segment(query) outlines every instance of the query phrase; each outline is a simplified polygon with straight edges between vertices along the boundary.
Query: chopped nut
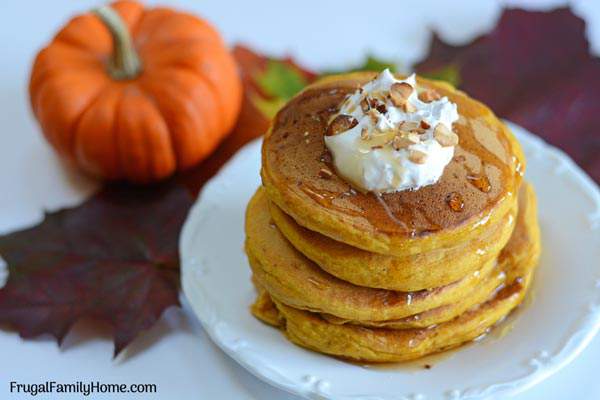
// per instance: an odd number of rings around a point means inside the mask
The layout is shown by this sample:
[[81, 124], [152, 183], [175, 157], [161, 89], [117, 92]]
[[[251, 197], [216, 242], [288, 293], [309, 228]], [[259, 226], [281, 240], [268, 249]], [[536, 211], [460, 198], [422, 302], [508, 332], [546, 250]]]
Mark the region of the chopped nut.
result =
[[416, 111], [416, 107], [412, 104], [407, 101], [402, 107], [405, 112], [408, 113], [412, 113]]
[[430, 128], [430, 124], [425, 121], [426, 120], [421, 120], [420, 122], [420, 126], [421, 128], [426, 130]]
[[305, 131], [303, 135], [305, 137], [309, 136], [309, 132], [307, 131]]
[[370, 109], [375, 109], [381, 113], [385, 113], [387, 112], [387, 108], [384, 103], [379, 100], [379, 99], [372, 97], [367, 99], [368, 104]]
[[411, 132], [410, 132], [406, 135], [406, 139], [415, 144], [420, 142], [420, 138], [418, 134]]
[[363, 98], [360, 102], [361, 110], [362, 108], [363, 113], [367, 113], [369, 111], [370, 107], [370, 106], [366, 98]]
[[404, 131], [411, 131], [415, 130], [419, 128], [419, 124], [417, 122], [409, 121], [403, 121], [402, 123], [401, 121], [400, 128]]
[[420, 138], [416, 133], [408, 132], [401, 132], [393, 138], [392, 142], [392, 146], [395, 150], [399, 150], [420, 142]]
[[406, 104], [409, 97], [413, 91], [413, 87], [409, 84], [405, 82], [395, 82], [390, 88], [390, 98], [393, 104], [398, 107], [403, 106]]
[[368, 128], [364, 127], [363, 127], [361, 131], [361, 138], [362, 140], [366, 140], [370, 138], [369, 131], [368, 133]]
[[409, 144], [405, 139], [399, 136], [395, 136], [393, 139], [392, 143], [392, 147], [397, 151], [408, 146]]
[[409, 153], [409, 157], [408, 157], [410, 161], [416, 164], [423, 164], [426, 162], [427, 158], [427, 154], [421, 151], [417, 150], [411, 150]]
[[379, 112], [375, 109], [370, 109], [368, 113], [369, 116], [373, 124], [377, 124], [379, 117]]
[[352, 128], [358, 124], [358, 121], [353, 117], [349, 115], [340, 114], [331, 121], [327, 129], [326, 134], [328, 136], [333, 136], [348, 130]]
[[319, 171], [319, 176], [322, 178], [327, 179], [331, 178], [333, 174], [329, 169], [325, 168], [321, 168]]
[[421, 92], [418, 96], [420, 100], [427, 103], [432, 101], [439, 100], [442, 96], [437, 92], [431, 89], [426, 89]]
[[442, 147], [454, 146], [458, 144], [459, 137], [453, 132], [449, 130], [446, 126], [442, 124], [438, 124], [434, 130], [434, 137]]

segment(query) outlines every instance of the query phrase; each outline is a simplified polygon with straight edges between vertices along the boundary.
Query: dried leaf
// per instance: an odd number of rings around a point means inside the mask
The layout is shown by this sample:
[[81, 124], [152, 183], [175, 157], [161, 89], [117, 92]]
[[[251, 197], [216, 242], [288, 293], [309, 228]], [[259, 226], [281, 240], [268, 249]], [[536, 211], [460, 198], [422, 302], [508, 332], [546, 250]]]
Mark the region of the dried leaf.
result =
[[156, 187], [109, 186], [78, 207], [47, 214], [44, 220], [37, 226], [0, 237], [0, 253], [8, 265], [9, 277], [6, 284], [0, 291], [0, 323], [12, 325], [25, 339], [47, 333], [55, 337], [60, 343], [74, 324], [85, 317], [109, 323], [114, 329], [115, 356], [141, 332], [151, 327], [167, 307], [178, 305], [179, 275], [178, 238], [181, 226], [193, 199], [188, 191], [178, 185], [166, 184]]
[[600, 59], [591, 55], [585, 33], [585, 22], [566, 8], [545, 12], [535, 12], [516, 9], [505, 10], [495, 30], [463, 46], [453, 46], [445, 43], [435, 34], [433, 38], [429, 55], [416, 66], [418, 73], [448, 80], [488, 105], [499, 115], [524, 127], [564, 150], [590, 174], [596, 181], [600, 183], [600, 120], [597, 116], [600, 105]]

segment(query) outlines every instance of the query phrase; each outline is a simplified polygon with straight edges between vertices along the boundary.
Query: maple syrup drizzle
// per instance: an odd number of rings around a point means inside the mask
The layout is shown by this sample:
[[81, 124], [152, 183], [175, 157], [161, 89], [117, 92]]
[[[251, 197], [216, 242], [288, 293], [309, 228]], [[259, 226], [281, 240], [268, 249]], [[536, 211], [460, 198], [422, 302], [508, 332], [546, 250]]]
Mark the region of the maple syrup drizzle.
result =
[[316, 189], [307, 185], [301, 185], [301, 190], [314, 200], [325, 207], [332, 209], [354, 216], [363, 216], [363, 211], [347, 207], [338, 206], [335, 201], [343, 197], [348, 197], [353, 195], [353, 193], [349, 191], [347, 192], [338, 193], [321, 189]]
[[[348, 189], [348, 184], [335, 174], [329, 179], [319, 178], [319, 170], [325, 165], [333, 171], [331, 157], [323, 142], [327, 119], [337, 108], [332, 106], [340, 103], [359, 83], [350, 81], [337, 84], [335, 94], [331, 90], [333, 86], [310, 89], [287, 105], [276, 120], [272, 134], [272, 140], [267, 140], [267, 156], [272, 159], [278, 174], [291, 185], [301, 181], [300, 189], [322, 206], [352, 216], [361, 217], [361, 223], [369, 223], [374, 230], [384, 233], [402, 233], [413, 236], [426, 234], [459, 224], [474, 216], [473, 210], [477, 211], [477, 215], [491, 211], [495, 205], [504, 200], [508, 192], [513, 191], [516, 184], [515, 177], [522, 169], [517, 158], [513, 156], [512, 144], [504, 134], [503, 127], [490, 124], [486, 109], [459, 96], [453, 97], [450, 93], [452, 100], [457, 102], [461, 118], [455, 125], [455, 130], [460, 138], [454, 159], [448, 166], [448, 175], [437, 184], [419, 189], [419, 195], [408, 191], [382, 195], [360, 193], [353, 195]], [[291, 126], [283, 124], [290, 115], [297, 117], [297, 126]], [[475, 189], [477, 193], [466, 190], [462, 182], [466, 182]], [[319, 114], [319, 118], [302, 118], [306, 115]], [[310, 145], [304, 144], [307, 137], [312, 139]], [[286, 139], [281, 134], [290, 131]], [[294, 161], [290, 162], [290, 154]]]
[[[373, 193], [375, 197], [378, 201], [387, 214], [390, 219], [395, 223], [400, 226], [404, 229], [408, 231], [408, 225], [396, 217], [380, 193]], [[414, 236], [416, 231], [412, 230], [410, 232], [410, 236]]]
[[488, 193], [491, 189], [491, 185], [487, 176], [479, 174], [477, 175], [470, 175], [470, 174], [466, 177], [469, 182], [479, 190], [485, 193]]
[[462, 197], [459, 193], [455, 192], [450, 192], [446, 198], [446, 201], [448, 205], [453, 211], [458, 212], [462, 211], [464, 208], [464, 202]]

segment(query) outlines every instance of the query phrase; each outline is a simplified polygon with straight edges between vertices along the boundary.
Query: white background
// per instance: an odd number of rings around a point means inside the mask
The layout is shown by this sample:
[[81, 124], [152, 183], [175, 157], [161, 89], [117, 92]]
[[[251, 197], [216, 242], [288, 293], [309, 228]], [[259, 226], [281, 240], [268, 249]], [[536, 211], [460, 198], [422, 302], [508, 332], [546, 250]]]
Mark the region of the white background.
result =
[[[430, 27], [437, 30], [451, 43], [462, 43], [492, 28], [500, 14], [501, 4], [490, 0], [456, 1], [429, 0], [409, 1], [242, 1], [225, 0], [187, 1], [161, 1], [199, 14], [214, 22], [229, 43], [241, 41], [257, 49], [276, 55], [291, 54], [304, 64], [316, 69], [338, 67], [360, 62], [367, 51], [396, 61], [405, 69], [426, 54]], [[159, 395], [142, 395], [134, 398], [189, 399], [297, 399], [259, 381], [229, 359], [212, 344], [187, 309], [171, 309], [156, 326], [133, 343], [123, 356], [113, 361], [109, 329], [86, 322], [78, 324], [60, 349], [48, 338], [24, 341], [10, 331], [0, 331], [0, 399], [31, 398], [9, 394], [9, 381], [36, 383], [51, 380], [66, 382], [96, 380], [108, 383], [157, 383]], [[0, 6], [2, 20], [0, 31], [0, 234], [39, 221], [43, 211], [77, 203], [94, 188], [94, 183], [63, 167], [42, 139], [28, 107], [27, 86], [30, 64], [36, 52], [72, 14], [98, 5], [93, 1], [65, 1], [4, 0]], [[542, 400], [565, 399], [600, 400], [600, 338], [596, 338], [585, 352], [571, 365], [544, 383], [517, 397], [523, 400]], [[575, 12], [587, 21], [589, 38], [595, 55], [600, 53], [600, 1], [583, 0], [572, 3]], [[534, 9], [547, 9], [564, 1], [510, 1]]]

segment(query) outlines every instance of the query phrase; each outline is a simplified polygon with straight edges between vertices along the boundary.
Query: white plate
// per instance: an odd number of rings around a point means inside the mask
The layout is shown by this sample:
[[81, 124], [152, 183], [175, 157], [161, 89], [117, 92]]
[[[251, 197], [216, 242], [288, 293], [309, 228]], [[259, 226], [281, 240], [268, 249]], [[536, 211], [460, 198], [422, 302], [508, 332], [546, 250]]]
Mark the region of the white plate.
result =
[[436, 360], [431, 369], [408, 367], [368, 368], [348, 363], [302, 349], [288, 342], [280, 332], [257, 321], [247, 310], [255, 295], [250, 279], [250, 271], [242, 249], [244, 240], [243, 221], [247, 202], [259, 184], [260, 142], [256, 141], [246, 146], [208, 183], [188, 216], [181, 236], [182, 280], [184, 292], [212, 340], [230, 356], [258, 377], [275, 386], [310, 399], [479, 399], [516, 394], [540, 382], [571, 362], [586, 346], [600, 328], [600, 192], [593, 182], [563, 153], [517, 126], [510, 125], [522, 143], [528, 162], [526, 176], [538, 193], [543, 252], [530, 297], [510, 321], [511, 332], [505, 336], [493, 335]]

